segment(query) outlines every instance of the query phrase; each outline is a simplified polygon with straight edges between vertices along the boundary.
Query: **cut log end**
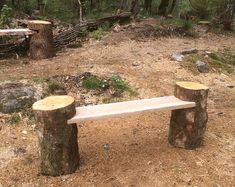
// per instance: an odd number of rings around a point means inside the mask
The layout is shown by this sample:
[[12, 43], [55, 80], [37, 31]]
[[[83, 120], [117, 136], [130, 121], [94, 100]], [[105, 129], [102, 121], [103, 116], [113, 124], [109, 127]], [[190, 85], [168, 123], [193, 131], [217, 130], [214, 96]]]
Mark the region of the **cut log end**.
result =
[[37, 102], [33, 104], [33, 110], [44, 111], [48, 111], [60, 109], [69, 106], [75, 102], [73, 97], [65, 95], [63, 96], [51, 96]]
[[33, 21], [29, 21], [28, 24], [37, 24], [50, 25], [51, 23], [51, 22], [39, 20], [31, 20]]
[[205, 85], [194, 82], [189, 82], [183, 81], [181, 82], [176, 82], [176, 85], [185, 89], [194, 90], [207, 90], [210, 89], [206, 86]]

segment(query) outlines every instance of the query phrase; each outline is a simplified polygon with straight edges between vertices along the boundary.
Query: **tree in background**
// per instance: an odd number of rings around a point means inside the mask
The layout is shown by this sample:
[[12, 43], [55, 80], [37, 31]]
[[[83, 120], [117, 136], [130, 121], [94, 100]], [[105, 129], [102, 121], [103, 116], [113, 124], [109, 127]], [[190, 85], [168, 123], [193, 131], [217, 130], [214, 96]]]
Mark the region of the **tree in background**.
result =
[[168, 14], [172, 14], [173, 11], [177, 3], [177, 0], [171, 0], [173, 1], [169, 0], [161, 0], [161, 2], [158, 9], [158, 14], [160, 15], [167, 16]]
[[5, 0], [1, 0], [0, 3], [0, 11], [2, 9], [4, 4], [5, 4]]
[[222, 12], [220, 16], [220, 20], [224, 27], [224, 29], [228, 30], [232, 30], [233, 23], [233, 19], [235, 10], [235, 0], [226, 0], [224, 7], [224, 11]]
[[140, 9], [139, 0], [132, 0], [131, 5], [131, 13], [133, 14], [134, 18], [136, 18], [140, 11]]
[[146, 12], [151, 13], [152, 5], [153, 1], [151, 0], [144, 0], [144, 8]]

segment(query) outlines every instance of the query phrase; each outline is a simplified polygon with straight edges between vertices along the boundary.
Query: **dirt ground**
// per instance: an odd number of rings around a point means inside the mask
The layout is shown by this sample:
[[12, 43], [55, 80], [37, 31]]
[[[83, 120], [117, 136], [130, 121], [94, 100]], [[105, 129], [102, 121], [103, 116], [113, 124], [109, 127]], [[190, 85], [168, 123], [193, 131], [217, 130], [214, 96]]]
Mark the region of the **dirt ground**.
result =
[[167, 141], [170, 112], [151, 112], [127, 117], [86, 122], [78, 124], [79, 132], [78, 136], [81, 160], [81, 165], [75, 174], [57, 177], [47, 177], [39, 174], [39, 162], [37, 142], [37, 136], [34, 125], [27, 125], [25, 121], [15, 125], [5, 124], [0, 116], [0, 187], [16, 186], [21, 187], [74, 186], [131, 186], [136, 187], [140, 186], [153, 187], [190, 186], [205, 187], [231, 187], [235, 185], [235, 75], [228, 75], [220, 73], [194, 74], [190, 71], [181, 67], [179, 62], [169, 60], [169, 55], [173, 52], [194, 47], [200, 50], [214, 51], [228, 47], [235, 50], [235, 37], [211, 34], [209, 33], [199, 38], [181, 38], [175, 37], [154, 39], [150, 38], [140, 41], [132, 40], [129, 34], [124, 31], [118, 33], [110, 32], [99, 41], [91, 40], [85, 43], [81, 48], [65, 50], [54, 58], [49, 60], [31, 61], [27, 59], [0, 60], [0, 81], [14, 79], [30, 78], [34, 76], [49, 76], [65, 74], [77, 75], [77, 73], [90, 72], [99, 75], [106, 75], [117, 74], [124, 78], [132, 87], [138, 90], [139, 95], [131, 99], [142, 98], [148, 98], [161, 96], [172, 95], [175, 81], [182, 80], [197, 81], [210, 87], [208, 106], [209, 121], [204, 143], [202, 147], [195, 150], [185, 150], [172, 147]]

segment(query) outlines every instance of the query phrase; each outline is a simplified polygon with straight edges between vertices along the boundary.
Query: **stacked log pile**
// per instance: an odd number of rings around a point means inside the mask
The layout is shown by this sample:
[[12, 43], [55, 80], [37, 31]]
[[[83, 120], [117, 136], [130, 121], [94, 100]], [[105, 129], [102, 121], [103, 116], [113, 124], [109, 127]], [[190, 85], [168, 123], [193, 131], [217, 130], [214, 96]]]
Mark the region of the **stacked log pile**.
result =
[[[89, 31], [93, 31], [97, 29], [104, 24], [109, 23], [107, 24], [111, 25], [117, 22], [122, 23], [124, 23], [130, 21], [131, 14], [129, 13], [122, 13], [120, 14], [111, 16], [99, 19], [98, 20], [89, 22], [74, 26], [74, 27], [62, 32], [58, 34], [53, 36], [55, 48], [60, 48], [65, 46], [74, 41], [81, 36], [80, 33], [81, 29], [84, 28], [88, 30]], [[4, 57], [7, 55], [14, 53], [19, 53], [28, 49], [28, 42], [26, 38], [23, 42], [21, 38], [21, 42], [18, 41], [13, 43], [5, 44], [0, 44], [0, 57]]]

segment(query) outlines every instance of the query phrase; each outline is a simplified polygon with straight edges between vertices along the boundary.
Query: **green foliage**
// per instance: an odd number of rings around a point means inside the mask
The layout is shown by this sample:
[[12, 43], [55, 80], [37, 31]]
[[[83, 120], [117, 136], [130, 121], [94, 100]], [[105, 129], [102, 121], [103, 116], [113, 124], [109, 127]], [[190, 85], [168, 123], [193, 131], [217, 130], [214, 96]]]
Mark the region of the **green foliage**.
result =
[[56, 90], [59, 90], [63, 88], [63, 87], [58, 81], [51, 79], [50, 78], [47, 82], [47, 83], [49, 90], [50, 93], [54, 93]]
[[91, 76], [93, 75], [86, 77], [85, 77], [82, 83], [82, 86], [87, 89], [90, 90], [97, 90], [106, 89], [108, 85], [107, 81], [105, 80], [103, 80], [95, 76]]
[[197, 11], [197, 12], [200, 16], [200, 18], [204, 19], [208, 18], [209, 14], [211, 0], [190, 0], [191, 5], [194, 10]]
[[47, 86], [49, 90], [49, 93], [53, 93], [57, 90], [61, 90], [61, 89], [63, 90], [64, 88], [62, 84], [61, 84], [57, 81], [53, 79], [44, 77], [33, 77], [32, 80], [33, 81], [38, 84], [44, 84], [44, 82]]
[[108, 96], [110, 97], [106, 97], [102, 99], [102, 102], [106, 104], [111, 103], [115, 103], [124, 101], [122, 100], [124, 99]]
[[21, 117], [19, 113], [13, 113], [9, 119], [8, 120], [9, 123], [12, 124], [17, 124], [21, 121]]
[[105, 34], [105, 30], [101, 27], [100, 27], [90, 35], [92, 36], [92, 37], [98, 40], [100, 40]]
[[111, 86], [116, 90], [120, 91], [121, 92], [128, 92], [130, 96], [137, 96], [138, 94], [138, 92], [132, 89], [126, 82], [121, 79], [122, 78], [116, 75], [112, 75], [112, 78], [111, 76], [109, 83], [110, 81], [110, 86]]
[[186, 30], [188, 30], [192, 29], [193, 25], [193, 24], [191, 20], [183, 20], [182, 27], [183, 28]]
[[127, 93], [131, 96], [137, 96], [138, 94], [136, 91], [131, 88], [130, 87], [129, 85], [118, 76], [117, 75], [113, 75], [108, 79], [103, 79], [93, 75], [91, 75], [86, 77], [85, 77], [82, 82], [82, 87], [89, 90], [104, 90], [111, 89], [115, 91], [115, 92], [122, 93], [126, 92]]
[[12, 8], [6, 5], [3, 5], [3, 8], [1, 9], [0, 20], [0, 25], [4, 25], [9, 23], [10, 21], [11, 16], [12, 12]]
[[214, 68], [224, 71], [228, 73], [233, 73], [235, 64], [235, 52], [230, 49], [226, 48], [225, 49], [217, 52], [212, 53], [209, 55], [211, 59], [212, 59], [211, 64]]
[[129, 86], [118, 76], [117, 75], [113, 75], [110, 79], [110, 85], [113, 87], [117, 90], [122, 91], [122, 92], [127, 91], [129, 90]]
[[82, 37], [86, 37], [88, 34], [90, 32], [86, 29], [88, 28], [82, 27], [79, 31], [80, 36]]
[[[165, 19], [161, 21], [160, 25], [164, 27], [165, 26], [181, 27], [185, 29], [185, 30], [189, 30], [192, 29], [193, 25], [193, 21], [191, 20], [175, 19]], [[158, 25], [157, 26], [158, 28]]]
[[225, 49], [209, 54], [209, 58], [207, 57], [206, 59], [205, 55], [199, 54], [194, 54], [188, 55], [186, 56], [184, 61], [181, 64], [183, 67], [191, 71], [195, 74], [198, 74], [197, 67], [196, 69], [195, 62], [198, 60], [202, 61], [206, 63], [212, 68], [220, 72], [226, 73], [230, 73], [230, 74], [234, 72], [235, 64], [235, 53], [233, 50], [225, 48]]

